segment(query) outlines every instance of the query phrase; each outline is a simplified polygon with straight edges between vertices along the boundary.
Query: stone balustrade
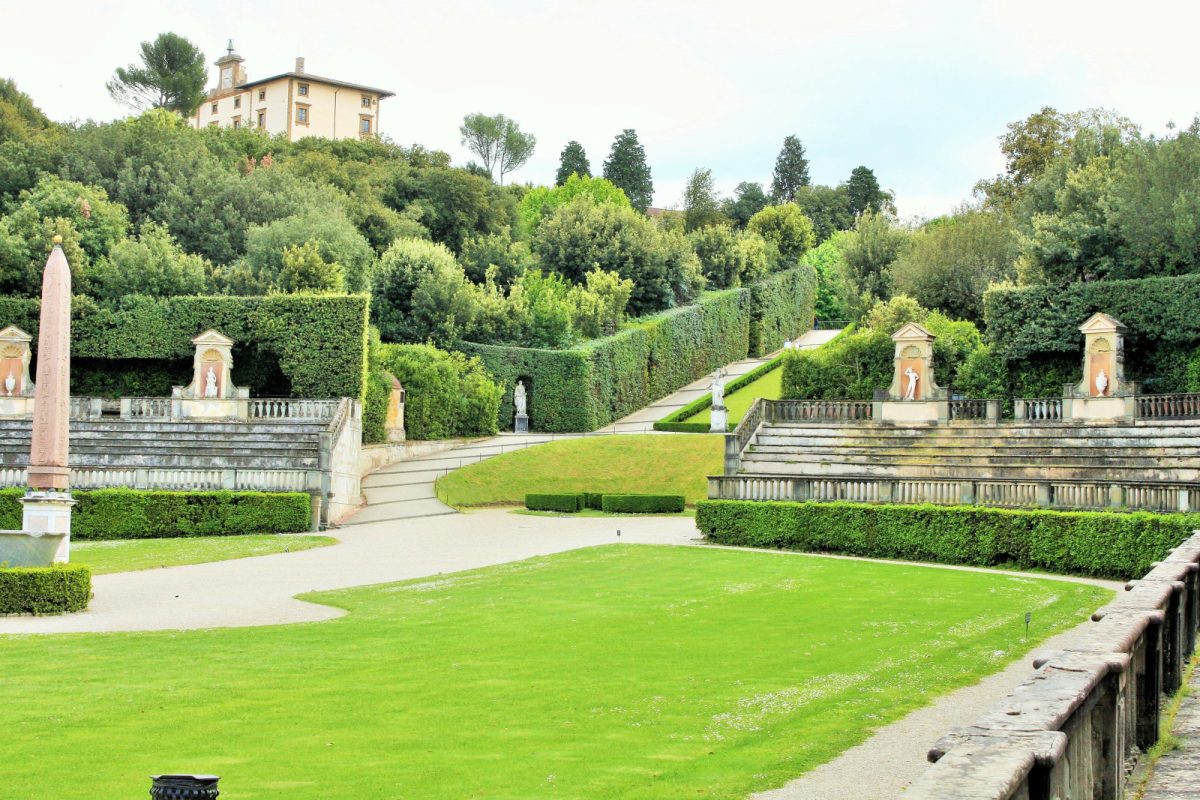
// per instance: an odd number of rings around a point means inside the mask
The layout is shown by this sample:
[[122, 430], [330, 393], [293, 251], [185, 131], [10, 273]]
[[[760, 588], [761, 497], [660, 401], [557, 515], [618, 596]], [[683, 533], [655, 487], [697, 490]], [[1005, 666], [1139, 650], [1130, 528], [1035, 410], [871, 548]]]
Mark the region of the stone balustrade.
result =
[[1124, 593], [1093, 615], [1090, 627], [1071, 649], [1041, 655], [1033, 662], [1037, 671], [974, 724], [947, 732], [928, 753], [933, 766], [901, 796], [907, 800], [1070, 800], [1099, 798], [1117, 800], [1126, 796], [1125, 779], [1135, 760], [1158, 740], [1161, 698], [1179, 689], [1186, 664], [1195, 647], [1200, 614], [1200, 531], [1171, 552], [1142, 579], [1128, 583]]
[[[280, 492], [320, 492], [322, 484], [321, 470], [252, 469], [121, 468], [71, 468], [70, 483], [72, 489], [86, 490], [110, 488], [128, 488], [148, 490], [226, 490]], [[21, 467], [0, 468], [0, 486], [25, 486], [25, 469]]]
[[978, 505], [1014, 508], [1038, 507], [1068, 510], [1101, 510], [1120, 509], [1162, 512], [1188, 512], [1200, 509], [1200, 486], [1188, 482], [1148, 483], [1132, 481], [1090, 481], [977, 479], [955, 478], [907, 478], [856, 476], [810, 476], [727, 475], [708, 477], [709, 499], [768, 501], [845, 501], [911, 504]]

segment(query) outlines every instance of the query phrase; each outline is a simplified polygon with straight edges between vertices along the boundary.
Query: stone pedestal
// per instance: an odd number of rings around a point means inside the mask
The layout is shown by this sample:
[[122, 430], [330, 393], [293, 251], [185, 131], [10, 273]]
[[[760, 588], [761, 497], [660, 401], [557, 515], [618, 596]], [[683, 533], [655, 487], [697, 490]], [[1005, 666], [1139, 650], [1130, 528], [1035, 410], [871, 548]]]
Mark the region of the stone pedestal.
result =
[[728, 416], [727, 407], [723, 406], [712, 406], [710, 412], [710, 432], [726, 434], [728, 428]]
[[1131, 419], [1136, 415], [1133, 398], [1139, 391], [1137, 384], [1126, 380], [1124, 373], [1124, 335], [1126, 328], [1120, 321], [1104, 313], [1095, 313], [1079, 329], [1085, 338], [1081, 380], [1079, 384], [1065, 386], [1063, 418], [1088, 422], [1106, 422]]
[[69, 558], [71, 523], [71, 509], [75, 503], [69, 492], [64, 492], [49, 490], [31, 490], [19, 500], [23, 506], [22, 533], [34, 536], [55, 536], [59, 537], [52, 559], [52, 563], [67, 563]]
[[514, 433], [529, 433], [529, 418], [527, 414], [517, 414], [515, 416]]
[[916, 323], [908, 323], [892, 335], [895, 347], [893, 380], [886, 396], [879, 398], [876, 420], [903, 424], [944, 422], [949, 420], [949, 404], [946, 390], [935, 384], [933, 364], [933, 347], [934, 335]]
[[172, 393], [171, 415], [176, 418], [209, 419], [249, 419], [248, 388], [233, 386], [231, 377], [233, 340], [211, 329], [191, 339], [195, 347], [193, 380], [187, 387], [174, 387]]

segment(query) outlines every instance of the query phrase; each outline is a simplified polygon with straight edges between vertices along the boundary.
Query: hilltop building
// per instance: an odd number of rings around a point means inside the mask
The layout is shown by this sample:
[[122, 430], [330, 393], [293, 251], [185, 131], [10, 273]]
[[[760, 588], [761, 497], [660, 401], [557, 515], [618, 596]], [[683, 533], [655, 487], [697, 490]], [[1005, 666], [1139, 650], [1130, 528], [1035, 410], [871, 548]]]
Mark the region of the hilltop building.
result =
[[214, 63], [218, 68], [218, 81], [191, 119], [192, 127], [218, 126], [261, 128], [273, 135], [283, 133], [292, 141], [311, 136], [339, 139], [376, 136], [379, 129], [379, 104], [382, 99], [394, 96], [394, 92], [306, 73], [304, 58], [297, 58], [293, 71], [249, 81], [241, 56], [235, 53], [231, 41], [226, 54]]

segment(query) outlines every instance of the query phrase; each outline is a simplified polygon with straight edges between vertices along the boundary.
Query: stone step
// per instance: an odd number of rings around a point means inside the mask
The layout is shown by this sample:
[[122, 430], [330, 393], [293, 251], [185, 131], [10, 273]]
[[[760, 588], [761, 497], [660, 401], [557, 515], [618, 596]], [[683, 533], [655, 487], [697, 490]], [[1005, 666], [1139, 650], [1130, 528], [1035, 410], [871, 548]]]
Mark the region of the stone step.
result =
[[368, 506], [343, 523], [342, 527], [356, 526], [375, 523], [382, 524], [392, 521], [455, 514], [459, 512], [435, 499], [418, 499], [407, 502], [388, 503], [377, 506]]
[[1022, 480], [1029, 479], [1049, 480], [1187, 482], [1200, 480], [1200, 469], [1164, 469], [1116, 467], [1049, 467], [1037, 464], [1020, 466], [1010, 465], [993, 466], [985, 470], [976, 465], [966, 465], [935, 463], [913, 464], [853, 463], [841, 462], [786, 463], [762, 461], [745, 463], [738, 474], [782, 476], [828, 476], [903, 477], [919, 479], [962, 478], [985, 480], [989, 478]]
[[432, 483], [427, 482], [393, 486], [364, 488], [364, 494], [369, 506], [374, 507], [379, 505], [425, 499], [432, 499], [436, 498]]
[[1084, 424], [1079, 423], [1065, 424], [1041, 423], [1025, 425], [1005, 424], [969, 424], [957, 422], [937, 425], [916, 425], [899, 427], [891, 424], [859, 423], [840, 425], [825, 423], [768, 423], [763, 426], [762, 431], [795, 432], [813, 436], [829, 435], [857, 436], [862, 435], [879, 435], [909, 437], [936, 435], [952, 438], [978, 436], [993, 438], [999, 436], [1054, 436], [1091, 438], [1099, 433], [1110, 436], [1140, 437], [1148, 435], [1163, 436], [1196, 436], [1200, 426], [1200, 420], [1192, 421], [1138, 425]]
[[425, 484], [431, 484], [440, 476], [446, 474], [447, 470], [443, 468], [433, 468], [421, 470], [415, 470], [404, 472], [377, 472], [373, 473], [362, 480], [363, 489], [380, 488], [395, 486], [407, 486]]
[[1190, 466], [1200, 464], [1200, 449], [1190, 447], [1184, 451], [1151, 448], [1143, 449], [1098, 447], [1062, 448], [1011, 447], [1005, 448], [951, 448], [925, 447], [910, 449], [845, 447], [795, 448], [770, 445], [755, 445], [743, 454], [743, 459], [754, 458], [788, 460], [869, 459], [884, 462], [893, 460], [907, 462], [915, 459], [937, 461], [990, 461], [1015, 458], [1031, 461], [1035, 460], [1051, 463], [1078, 461], [1088, 463], [1098, 460], [1135, 465], [1143, 463], [1154, 465], [1177, 463]]
[[[205, 434], [226, 433], [237, 435], [249, 434], [310, 435], [326, 431], [328, 423], [300, 422], [288, 423], [228, 422], [185, 422], [124, 420], [94, 421], [70, 420], [71, 433], [93, 432], [107, 434], [127, 432], [172, 434], [181, 433], [200, 433]], [[12, 432], [31, 431], [31, 420], [0, 420], [0, 436]]]
[[[101, 468], [124, 469], [141, 468], [160, 469], [288, 469], [311, 470], [319, 469], [319, 458], [264, 458], [232, 455], [228, 456], [193, 457], [166, 456], [154, 454], [111, 456], [70, 452], [69, 465], [78, 468]], [[29, 454], [0, 454], [0, 467], [26, 467], [29, 462]]]

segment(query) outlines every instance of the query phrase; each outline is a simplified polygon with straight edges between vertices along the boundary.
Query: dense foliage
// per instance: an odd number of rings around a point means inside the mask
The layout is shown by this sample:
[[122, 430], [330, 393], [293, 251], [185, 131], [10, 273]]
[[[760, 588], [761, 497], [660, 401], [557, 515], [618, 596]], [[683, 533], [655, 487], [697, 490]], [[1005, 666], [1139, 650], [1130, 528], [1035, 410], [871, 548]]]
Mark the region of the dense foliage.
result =
[[626, 494], [603, 494], [601, 502], [601, 510], [610, 513], [652, 514], [656, 513], [679, 513], [684, 510], [686, 498], [682, 495]]
[[91, 597], [91, 569], [85, 564], [62, 564], [49, 567], [0, 568], [0, 615], [13, 614], [35, 614], [39, 615], [77, 612], [86, 609]]
[[400, 381], [406, 392], [405, 426], [408, 439], [429, 440], [466, 436], [490, 435], [496, 433], [502, 387], [493, 381], [477, 358], [469, 358], [461, 353], [443, 351], [428, 345], [385, 344], [380, 349], [379, 365]]
[[747, 501], [702, 501], [697, 508], [696, 525], [710, 541], [725, 545], [761, 547], [979, 566], [1003, 566], [1118, 579], [1137, 578], [1186, 538], [1200, 522], [1200, 515], [996, 509], [976, 506], [886, 505], [847, 503], [770, 503]]

